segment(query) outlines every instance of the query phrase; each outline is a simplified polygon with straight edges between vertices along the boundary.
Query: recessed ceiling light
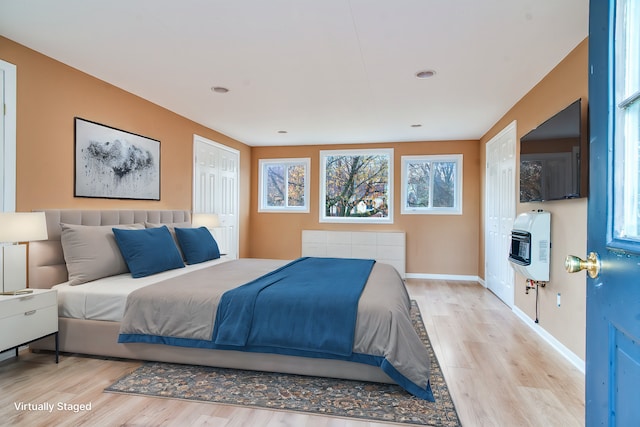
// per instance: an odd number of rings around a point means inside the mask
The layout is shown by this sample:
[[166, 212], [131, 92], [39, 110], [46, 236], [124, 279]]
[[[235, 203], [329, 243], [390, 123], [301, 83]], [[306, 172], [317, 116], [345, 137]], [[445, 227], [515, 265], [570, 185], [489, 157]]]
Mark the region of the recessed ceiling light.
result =
[[418, 79], [426, 79], [434, 76], [437, 73], [433, 70], [422, 70], [424, 71], [420, 71], [415, 74]]
[[279, 130], [278, 133], [283, 134], [285, 134], [289, 132], [285, 130], [284, 130]]
[[224, 87], [219, 86], [215, 86], [211, 88], [212, 91], [216, 93], [226, 93], [230, 90]]
[[415, 128], [422, 127], [422, 125], [420, 124], [412, 124], [411, 127]]

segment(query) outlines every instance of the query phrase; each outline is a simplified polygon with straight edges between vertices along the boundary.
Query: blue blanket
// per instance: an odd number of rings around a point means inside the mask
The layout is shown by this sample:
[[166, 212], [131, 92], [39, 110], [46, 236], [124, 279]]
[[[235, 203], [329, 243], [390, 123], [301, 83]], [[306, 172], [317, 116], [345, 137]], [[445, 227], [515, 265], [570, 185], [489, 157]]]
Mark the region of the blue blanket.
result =
[[350, 356], [352, 352], [359, 299], [375, 261], [373, 260], [304, 257], [294, 261], [249, 283], [224, 293], [218, 306], [212, 340], [218, 345], [243, 347], [247, 346], [272, 347], [283, 349], [318, 352], [340, 356]]

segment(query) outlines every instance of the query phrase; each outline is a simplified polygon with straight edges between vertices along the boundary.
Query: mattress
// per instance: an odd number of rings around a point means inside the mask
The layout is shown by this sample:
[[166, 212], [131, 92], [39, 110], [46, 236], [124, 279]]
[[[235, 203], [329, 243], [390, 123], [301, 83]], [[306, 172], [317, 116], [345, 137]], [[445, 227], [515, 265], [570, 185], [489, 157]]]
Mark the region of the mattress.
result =
[[57, 290], [58, 296], [59, 317], [71, 318], [87, 320], [94, 320], [120, 322], [123, 318], [127, 296], [135, 290], [175, 277], [182, 275], [188, 272], [202, 269], [229, 261], [225, 256], [218, 259], [163, 272], [158, 274], [132, 280], [130, 273], [121, 274], [104, 278], [79, 285], [71, 286], [67, 281], [52, 287]]

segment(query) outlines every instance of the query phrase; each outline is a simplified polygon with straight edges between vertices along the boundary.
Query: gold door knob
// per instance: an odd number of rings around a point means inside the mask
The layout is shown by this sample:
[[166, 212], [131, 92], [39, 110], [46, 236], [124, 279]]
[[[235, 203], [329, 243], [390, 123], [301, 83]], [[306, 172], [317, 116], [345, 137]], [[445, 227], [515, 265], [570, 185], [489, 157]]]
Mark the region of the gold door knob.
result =
[[582, 270], [586, 270], [590, 277], [594, 279], [598, 277], [601, 265], [600, 259], [597, 253], [591, 251], [586, 261], [572, 255], [568, 255], [565, 260], [565, 267], [566, 271], [570, 273], [574, 273]]

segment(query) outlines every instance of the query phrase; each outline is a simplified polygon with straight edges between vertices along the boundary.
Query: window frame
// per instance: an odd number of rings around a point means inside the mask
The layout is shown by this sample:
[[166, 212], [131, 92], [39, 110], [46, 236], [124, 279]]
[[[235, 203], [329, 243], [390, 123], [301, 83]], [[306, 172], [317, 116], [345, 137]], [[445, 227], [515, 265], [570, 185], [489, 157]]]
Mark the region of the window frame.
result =
[[610, 247], [622, 249], [634, 253], [639, 253], [638, 245], [640, 241], [640, 204], [639, 173], [640, 167], [638, 122], [640, 124], [640, 78], [638, 74], [640, 67], [638, 60], [640, 56], [637, 50], [640, 43], [640, 28], [637, 24], [637, 17], [640, 13], [640, 3], [629, 0], [617, 0], [614, 26], [613, 59], [612, 102], [613, 118], [613, 148], [615, 159], [614, 189], [613, 216]]
[[[273, 213], [310, 213], [310, 181], [311, 163], [310, 158], [279, 158], [277, 159], [259, 159], [259, 163], [258, 168], [259, 172], [258, 181], [258, 212]], [[272, 206], [268, 206], [265, 199], [266, 196], [265, 179], [266, 168], [271, 165], [280, 165], [287, 167], [298, 165], [304, 166], [304, 188], [303, 192], [304, 202], [303, 206], [284, 206], [280, 207]], [[288, 176], [284, 187], [288, 189]]]
[[[394, 188], [393, 184], [394, 176], [394, 148], [369, 149], [364, 148], [362, 149], [326, 150], [320, 150], [320, 173], [319, 218], [319, 223], [358, 223], [381, 224], [393, 224], [393, 194]], [[334, 156], [369, 156], [374, 155], [386, 156], [388, 161], [387, 170], [387, 184], [386, 201], [388, 213], [386, 217], [330, 216], [326, 216], [326, 208], [327, 188], [326, 184], [327, 170], [327, 158]]]
[[[463, 215], [463, 154], [451, 154], [441, 155], [437, 155], [420, 155], [402, 156], [401, 161], [401, 214], [408, 215]], [[435, 162], [454, 162], [456, 165], [456, 172], [454, 194], [454, 207], [409, 207], [407, 198], [408, 176], [408, 164], [414, 163]], [[431, 189], [433, 184], [431, 183]]]

